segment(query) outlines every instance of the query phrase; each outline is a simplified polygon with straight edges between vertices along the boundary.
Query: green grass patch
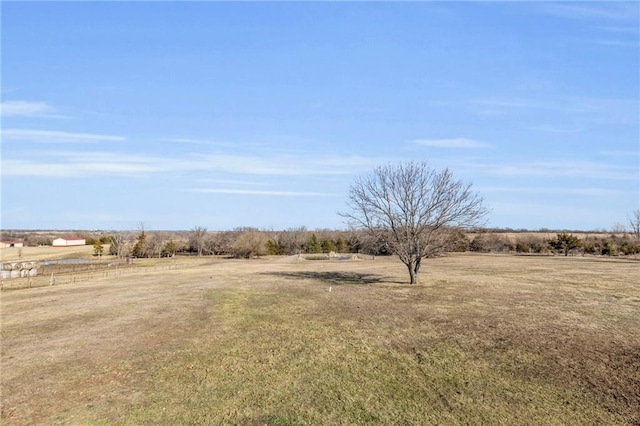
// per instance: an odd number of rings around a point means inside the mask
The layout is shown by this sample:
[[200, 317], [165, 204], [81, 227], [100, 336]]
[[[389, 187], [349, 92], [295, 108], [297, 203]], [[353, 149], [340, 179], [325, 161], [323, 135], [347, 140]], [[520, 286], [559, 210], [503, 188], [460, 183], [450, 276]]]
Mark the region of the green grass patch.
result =
[[[244, 289], [209, 293], [213, 306], [210, 317], [202, 322], [203, 332], [183, 349], [162, 354], [152, 360], [144, 388], [154, 390], [145, 395], [143, 407], [128, 412], [122, 420], [124, 424], [373, 424], [553, 424], [562, 418], [562, 423], [583, 424], [598, 420], [604, 423], [615, 422], [615, 417], [592, 404], [584, 394], [515, 375], [511, 369], [500, 367], [504, 363], [517, 363], [521, 369], [536, 368], [539, 359], [516, 354], [494, 363], [462, 349], [454, 340], [443, 335], [426, 342], [416, 326], [410, 325], [390, 339], [370, 332], [377, 327], [360, 328], [356, 322], [343, 318], [316, 314], [315, 300]], [[421, 342], [419, 347], [412, 345], [412, 337]]]

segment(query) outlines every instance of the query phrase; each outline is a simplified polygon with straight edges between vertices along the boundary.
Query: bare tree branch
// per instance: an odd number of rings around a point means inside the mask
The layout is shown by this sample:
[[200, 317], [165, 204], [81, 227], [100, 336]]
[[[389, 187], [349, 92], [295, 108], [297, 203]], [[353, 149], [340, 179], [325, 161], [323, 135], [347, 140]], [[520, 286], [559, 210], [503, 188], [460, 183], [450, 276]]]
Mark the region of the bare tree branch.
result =
[[422, 258], [435, 256], [446, 250], [449, 242], [449, 234], [452, 229], [464, 229], [477, 226], [487, 213], [483, 198], [472, 191], [472, 184], [456, 181], [449, 170], [435, 171], [425, 162], [411, 162], [395, 165], [377, 167], [372, 174], [358, 178], [348, 191], [348, 211], [340, 214], [347, 219], [352, 226], [365, 229], [388, 242], [392, 250], [409, 269], [411, 283], [417, 283]]

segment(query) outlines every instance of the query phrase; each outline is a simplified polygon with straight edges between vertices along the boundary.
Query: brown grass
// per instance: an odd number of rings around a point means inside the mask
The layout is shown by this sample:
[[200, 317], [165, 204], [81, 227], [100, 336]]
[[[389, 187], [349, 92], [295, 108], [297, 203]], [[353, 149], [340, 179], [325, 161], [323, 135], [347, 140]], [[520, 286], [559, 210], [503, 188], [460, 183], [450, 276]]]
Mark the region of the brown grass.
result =
[[640, 424], [640, 291], [638, 262], [616, 259], [475, 255], [459, 255], [427, 261], [420, 286], [408, 286], [403, 265], [392, 259], [349, 261], [292, 261], [284, 257], [255, 260], [190, 259], [163, 270], [158, 260], [120, 274], [42, 288], [11, 290], [2, 292], [2, 424], [366, 424]]
[[[54, 247], [50, 246], [36, 247], [6, 247], [0, 248], [0, 261], [4, 262], [23, 261], [35, 261], [70, 258], [91, 258], [94, 253], [94, 247], [90, 245], [67, 247]], [[105, 245], [105, 252], [108, 253], [109, 245]]]

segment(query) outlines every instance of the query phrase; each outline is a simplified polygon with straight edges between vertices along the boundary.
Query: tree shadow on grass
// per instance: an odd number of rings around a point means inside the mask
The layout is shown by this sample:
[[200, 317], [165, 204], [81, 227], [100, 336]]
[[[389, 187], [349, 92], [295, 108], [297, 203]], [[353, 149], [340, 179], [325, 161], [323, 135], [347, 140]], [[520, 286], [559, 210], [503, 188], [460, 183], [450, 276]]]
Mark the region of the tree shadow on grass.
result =
[[377, 274], [366, 274], [350, 272], [324, 272], [302, 271], [300, 272], [275, 272], [265, 273], [265, 275], [269, 275], [292, 279], [311, 279], [321, 281], [333, 285], [370, 285], [386, 283], [400, 283], [402, 282], [390, 281], [387, 277]]

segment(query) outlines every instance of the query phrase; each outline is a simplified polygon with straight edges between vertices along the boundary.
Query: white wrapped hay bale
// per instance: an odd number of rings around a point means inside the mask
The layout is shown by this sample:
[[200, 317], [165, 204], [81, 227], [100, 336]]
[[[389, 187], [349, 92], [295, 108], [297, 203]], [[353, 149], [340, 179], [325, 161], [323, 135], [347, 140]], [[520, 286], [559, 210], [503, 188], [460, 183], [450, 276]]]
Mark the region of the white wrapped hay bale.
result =
[[29, 270], [33, 268], [35, 263], [36, 262], [22, 262], [22, 266], [21, 269], [25, 270]]

